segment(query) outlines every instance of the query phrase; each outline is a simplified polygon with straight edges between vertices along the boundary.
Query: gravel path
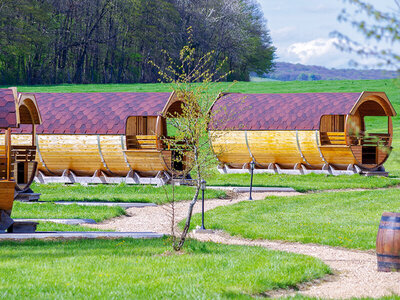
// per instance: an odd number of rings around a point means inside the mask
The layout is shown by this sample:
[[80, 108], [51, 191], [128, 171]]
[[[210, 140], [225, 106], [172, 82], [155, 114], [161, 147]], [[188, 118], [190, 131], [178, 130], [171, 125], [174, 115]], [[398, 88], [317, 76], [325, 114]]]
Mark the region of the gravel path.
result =
[[[319, 245], [259, 240], [254, 241], [230, 236], [222, 231], [211, 234], [190, 233], [190, 236], [199, 240], [230, 244], [260, 246], [270, 249], [297, 253], [312, 256], [320, 259], [330, 266], [336, 276], [330, 277], [327, 281], [322, 280], [317, 284], [301, 288], [300, 293], [308, 296], [337, 299], [341, 298], [364, 297], [379, 297], [391, 295], [400, 295], [400, 273], [387, 273], [377, 272], [376, 257], [373, 252], [353, 251], [345, 249]], [[119, 231], [151, 231], [169, 234], [171, 230], [171, 206], [169, 204], [155, 207], [131, 208], [126, 211], [128, 215], [112, 219], [99, 224], [88, 226], [101, 229], [113, 229]], [[239, 194], [230, 199], [206, 200], [205, 209], [210, 210], [221, 205], [230, 205], [248, 199], [248, 194]], [[188, 202], [175, 203], [175, 217], [176, 223], [186, 217]], [[299, 194], [300, 193], [253, 193], [253, 199], [263, 199], [268, 195], [289, 196]], [[273, 297], [285, 296], [296, 292], [283, 290], [272, 293]], [[200, 200], [194, 209], [194, 213], [201, 212]]]
[[[127, 215], [111, 219], [96, 225], [91, 225], [88, 227], [103, 229], [110, 229], [118, 231], [139, 231], [137, 232], [151, 231], [159, 233], [170, 234], [171, 232], [171, 211], [172, 213], [171, 203], [154, 207], [130, 208], [126, 210]], [[205, 200], [205, 211], [210, 210], [220, 206], [230, 205], [248, 199], [248, 194], [236, 194], [232, 197], [227, 199], [217, 199]], [[189, 201], [175, 202], [175, 226], [180, 221], [186, 217]], [[302, 193], [292, 192], [272, 192], [268, 193], [253, 193], [253, 199], [263, 199], [267, 196], [275, 195], [280, 196], [290, 196], [299, 195]], [[192, 213], [201, 213], [201, 200], [197, 202]]]

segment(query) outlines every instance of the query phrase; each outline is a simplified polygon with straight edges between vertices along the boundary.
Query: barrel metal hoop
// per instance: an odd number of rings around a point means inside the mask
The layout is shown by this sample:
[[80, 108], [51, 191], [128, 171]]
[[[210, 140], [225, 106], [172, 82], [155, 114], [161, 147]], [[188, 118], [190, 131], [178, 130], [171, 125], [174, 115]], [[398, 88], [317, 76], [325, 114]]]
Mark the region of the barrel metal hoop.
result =
[[44, 160], [43, 159], [43, 158], [40, 151], [39, 144], [38, 134], [35, 134], [35, 140], [37, 152], [39, 155], [39, 159], [42, 164], [44, 167], [50, 174], [54, 175], [56, 174], [52, 172], [47, 166]]
[[127, 150], [125, 144], [124, 139], [124, 135], [122, 135], [120, 136], [121, 142], [121, 146], [124, 159], [127, 166], [131, 171], [132, 169], [130, 165], [126, 155], [125, 150]]
[[380, 229], [385, 229], [396, 230], [400, 230], [400, 227], [384, 225], [380, 225], [379, 228]]
[[245, 139], [247, 148], [249, 152], [249, 154], [252, 159], [252, 160], [255, 164], [260, 166], [260, 165], [256, 160], [252, 153], [249, 145], [248, 140], [247, 129], [245, 132]]
[[399, 222], [400, 224], [400, 217], [388, 216], [382, 216], [381, 219], [381, 221], [390, 222]]
[[386, 258], [391, 258], [400, 259], [400, 255], [396, 255], [382, 254], [377, 253], [378, 258], [379, 257]]
[[318, 150], [321, 158], [325, 164], [329, 165], [329, 164], [325, 159], [321, 151], [319, 141], [318, 134], [318, 130], [315, 130], [315, 136], [317, 147]]
[[296, 138], [297, 148], [303, 161], [308, 165], [311, 166], [311, 165], [307, 160], [304, 155], [301, 149], [299, 140], [298, 131], [297, 129], [296, 132]]
[[99, 154], [104, 167], [108, 172], [112, 173], [110, 169], [108, 167], [105, 161], [101, 150], [100, 140], [100, 136], [101, 135], [97, 134], [97, 139]]
[[378, 268], [383, 268], [387, 270], [392, 270], [392, 269], [396, 270], [400, 270], [400, 263], [392, 262], [386, 262], [378, 261]]

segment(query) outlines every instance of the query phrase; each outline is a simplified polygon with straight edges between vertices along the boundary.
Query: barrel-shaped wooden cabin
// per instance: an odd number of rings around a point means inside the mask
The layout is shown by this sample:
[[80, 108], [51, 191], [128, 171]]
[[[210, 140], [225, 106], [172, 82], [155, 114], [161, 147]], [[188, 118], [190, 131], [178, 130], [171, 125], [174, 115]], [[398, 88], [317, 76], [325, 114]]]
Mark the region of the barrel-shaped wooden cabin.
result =
[[[392, 134], [392, 118], [396, 113], [385, 93], [381, 92], [363, 92], [361, 93], [312, 93], [290, 94], [225, 94], [220, 96], [211, 108], [211, 120], [209, 124], [209, 132], [212, 142], [212, 147], [222, 166], [231, 169], [248, 168], [248, 164], [253, 160], [256, 164], [256, 168], [273, 170], [280, 169], [318, 170], [332, 168], [340, 170], [377, 170], [387, 159], [391, 150]], [[370, 129], [368, 122], [372, 122], [371, 117], [384, 118], [384, 129], [377, 133]]]
[[[168, 142], [172, 137], [168, 137], [166, 115], [177, 116], [182, 112], [182, 103], [172, 93], [36, 93], [35, 95], [43, 117], [43, 125], [38, 126], [35, 137], [39, 174], [50, 177], [62, 176], [71, 178], [71, 173], [74, 178], [73, 182], [79, 182], [79, 178], [107, 178], [132, 176], [151, 177], [164, 172], [168, 174], [183, 172], [184, 164], [177, 162], [174, 158], [176, 154], [175, 150], [171, 148]], [[31, 143], [31, 136], [26, 134], [27, 127], [21, 127], [13, 137], [13, 141], [18, 144]], [[96, 182], [108, 182], [104, 181], [89, 181], [85, 183]]]
[[[32, 142], [32, 137], [35, 133], [35, 127], [41, 123], [41, 118], [34, 95], [30, 94], [19, 94], [16, 88], [11, 88], [7, 89], [0, 89], [0, 129], [1, 133], [0, 158], [0, 210], [11, 210], [15, 192], [20, 192], [28, 189], [35, 175], [36, 171], [37, 163], [35, 162], [36, 148], [34, 140]], [[31, 142], [20, 145], [12, 143], [12, 130], [18, 128], [21, 124], [25, 124], [26, 130], [30, 137]]]

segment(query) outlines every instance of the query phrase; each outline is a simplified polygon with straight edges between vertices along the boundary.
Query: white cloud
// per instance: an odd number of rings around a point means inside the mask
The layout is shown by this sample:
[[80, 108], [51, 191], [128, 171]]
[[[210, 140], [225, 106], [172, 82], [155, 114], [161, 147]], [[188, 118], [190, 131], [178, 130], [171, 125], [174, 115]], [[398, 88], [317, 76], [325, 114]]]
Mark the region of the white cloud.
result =
[[337, 50], [335, 46], [337, 39], [334, 38], [328, 39], [320, 38], [306, 42], [295, 43], [290, 45], [287, 49], [288, 54], [290, 54], [298, 58], [300, 63], [306, 64], [310, 64], [310, 62], [319, 58], [317, 57], [325, 56], [332, 52], [336, 52]]
[[278, 61], [303, 64], [308, 65], [318, 65], [330, 68], [344, 68], [355, 67], [349, 65], [350, 60], [356, 61], [360, 64], [359, 68], [376, 68], [377, 66], [378, 60], [373, 57], [366, 58], [362, 58], [355, 54], [350, 54], [341, 51], [334, 45], [338, 43], [338, 39], [334, 38], [319, 38], [305, 42], [293, 43], [284, 49], [280, 48], [277, 49]]

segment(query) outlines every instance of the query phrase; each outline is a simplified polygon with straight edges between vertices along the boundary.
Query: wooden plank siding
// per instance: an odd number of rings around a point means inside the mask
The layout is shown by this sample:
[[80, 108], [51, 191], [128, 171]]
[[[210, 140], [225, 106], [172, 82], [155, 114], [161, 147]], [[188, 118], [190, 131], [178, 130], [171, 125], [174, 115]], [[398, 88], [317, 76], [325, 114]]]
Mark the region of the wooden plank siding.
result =
[[251, 162], [252, 158], [248, 150], [245, 140], [245, 131], [210, 131], [209, 134], [211, 141], [212, 147], [215, 154], [222, 164], [229, 164], [234, 167], [241, 168], [245, 164]]
[[[136, 136], [141, 142], [139, 149], [127, 149], [126, 141], [124, 135], [70, 135], [40, 134], [36, 136], [38, 149], [36, 156], [36, 160], [38, 163], [38, 169], [46, 175], [61, 175], [64, 170], [72, 170], [76, 175], [85, 176], [89, 176], [93, 175], [95, 171], [100, 170], [111, 176], [126, 176], [130, 170], [155, 174], [159, 171], [169, 171], [171, 164], [171, 151], [157, 151], [156, 136]], [[11, 136], [13, 145], [31, 145], [32, 139], [32, 135], [20, 134], [15, 134]], [[4, 148], [4, 135], [0, 135], [0, 155]]]
[[249, 147], [255, 159], [259, 164], [266, 165], [270, 163], [278, 163], [285, 167], [286, 166], [292, 166], [303, 161], [297, 146], [296, 131], [249, 131], [247, 132]]
[[[246, 144], [246, 131], [214, 131], [209, 134], [212, 136], [212, 147], [217, 157], [220, 161], [233, 167], [240, 167], [245, 163], [249, 163], [252, 159], [250, 152], [258, 164], [266, 168], [269, 163], [276, 163], [285, 167], [291, 168], [300, 163], [313, 168], [321, 168], [325, 163], [318, 149], [320, 136], [318, 131], [277, 131], [247, 131], [248, 148]], [[329, 163], [334, 165], [345, 166], [356, 163], [354, 157], [350, 148], [345, 145], [337, 145], [339, 146], [320, 147], [321, 152], [325, 160]]]

